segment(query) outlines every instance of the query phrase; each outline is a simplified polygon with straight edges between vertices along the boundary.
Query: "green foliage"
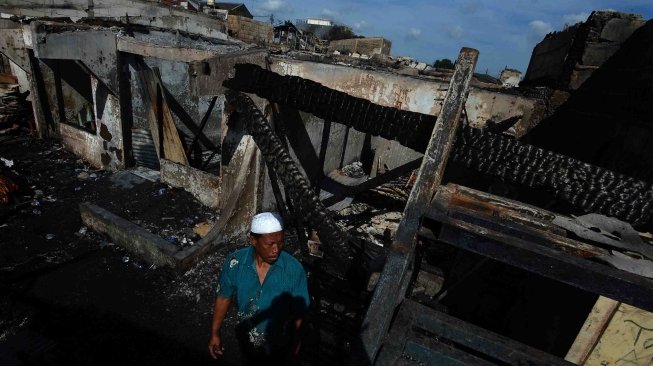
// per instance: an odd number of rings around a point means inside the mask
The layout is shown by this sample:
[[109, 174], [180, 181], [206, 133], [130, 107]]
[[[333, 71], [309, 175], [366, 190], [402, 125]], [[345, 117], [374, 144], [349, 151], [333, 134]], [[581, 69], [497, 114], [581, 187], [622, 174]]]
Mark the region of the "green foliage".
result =
[[350, 27], [337, 25], [331, 28], [327, 36], [327, 40], [332, 41], [340, 40], [345, 39], [358, 38], [358, 36], [352, 31]]
[[445, 57], [445, 59], [437, 60], [433, 63], [433, 67], [435, 68], [446, 69], [454, 69], [454, 64], [450, 59], [446, 59]]

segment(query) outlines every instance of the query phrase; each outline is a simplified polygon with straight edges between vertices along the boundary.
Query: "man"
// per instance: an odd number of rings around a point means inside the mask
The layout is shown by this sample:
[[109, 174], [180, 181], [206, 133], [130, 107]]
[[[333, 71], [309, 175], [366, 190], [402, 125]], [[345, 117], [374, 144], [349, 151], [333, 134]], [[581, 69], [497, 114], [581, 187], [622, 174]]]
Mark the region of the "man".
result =
[[208, 345], [211, 356], [216, 359], [223, 354], [223, 344], [220, 334], [220, 329], [232, 299], [236, 299], [238, 322], [236, 333], [244, 355], [251, 363], [284, 364], [290, 359], [296, 358], [300, 345], [298, 331], [307, 312], [309, 303], [306, 274], [301, 264], [291, 255], [283, 251], [284, 239], [282, 221], [278, 214], [267, 212], [253, 216], [249, 238], [251, 245], [227, 256], [220, 276], [214, 308], [211, 331], [211, 338]]

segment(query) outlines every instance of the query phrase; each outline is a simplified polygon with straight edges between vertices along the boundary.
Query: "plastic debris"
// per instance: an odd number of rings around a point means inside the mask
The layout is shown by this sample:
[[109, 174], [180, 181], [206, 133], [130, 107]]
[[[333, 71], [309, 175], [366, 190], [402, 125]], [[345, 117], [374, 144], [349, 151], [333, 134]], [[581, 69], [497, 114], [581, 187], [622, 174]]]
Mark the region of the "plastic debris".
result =
[[171, 243], [176, 244], [180, 241], [179, 240], [177, 236], [173, 235], [166, 237], [165, 240]]
[[340, 313], [344, 312], [345, 308], [346, 307], [342, 304], [336, 303], [333, 306], [334, 310], [339, 313]]
[[9, 168], [13, 167], [14, 163], [13, 160], [6, 159], [4, 158], [0, 158], [0, 159], [4, 164], [7, 168]]
[[41, 204], [39, 200], [35, 199], [34, 198], [31, 202], [31, 206], [36, 207], [42, 206], [41, 205]]
[[81, 171], [77, 176], [78, 179], [85, 180], [89, 179], [90, 176], [88, 172], [84, 171]]
[[57, 198], [55, 198], [51, 195], [47, 195], [49, 196], [43, 198], [42, 200], [46, 202], [56, 202], [57, 200]]
[[76, 191], [80, 191], [81, 189], [81, 187], [75, 187], [74, 190]]
[[165, 195], [167, 191], [166, 188], [160, 188], [157, 192], [157, 193], [159, 196], [163, 196]]
[[97, 178], [97, 174], [95, 173], [90, 173], [89, 175], [89, 179], [90, 178], [94, 179]]
[[124, 263], [128, 263], [130, 260], [129, 256], [124, 256], [123, 255], [122, 260]]
[[193, 231], [201, 237], [202, 237], [206, 236], [211, 229], [212, 229], [215, 224], [216, 223], [207, 221], [196, 225], [193, 229]]
[[47, 240], [51, 240], [55, 238], [56, 236], [55, 234], [49, 233], [48, 234], [47, 233], [45, 237]]
[[104, 240], [100, 242], [100, 248], [104, 248], [109, 246], [113, 246], [114, 244], [110, 242], [106, 241], [105, 242]]

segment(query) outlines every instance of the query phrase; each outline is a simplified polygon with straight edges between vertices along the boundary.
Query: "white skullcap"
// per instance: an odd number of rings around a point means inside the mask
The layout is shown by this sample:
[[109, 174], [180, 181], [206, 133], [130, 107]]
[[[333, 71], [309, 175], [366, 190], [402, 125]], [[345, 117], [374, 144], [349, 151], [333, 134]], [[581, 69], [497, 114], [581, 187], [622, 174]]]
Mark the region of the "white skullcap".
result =
[[264, 212], [254, 216], [252, 219], [250, 232], [257, 234], [266, 234], [271, 233], [278, 232], [283, 230], [283, 225], [281, 216], [277, 213], [268, 212]]

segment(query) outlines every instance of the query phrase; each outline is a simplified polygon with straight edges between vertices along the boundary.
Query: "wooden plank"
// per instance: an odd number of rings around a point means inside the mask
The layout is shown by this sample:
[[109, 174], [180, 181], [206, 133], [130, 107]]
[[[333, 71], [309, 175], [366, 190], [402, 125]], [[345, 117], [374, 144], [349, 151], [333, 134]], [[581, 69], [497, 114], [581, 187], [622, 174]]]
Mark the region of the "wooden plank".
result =
[[374, 360], [378, 351], [389, 328], [395, 308], [404, 297], [412, 271], [416, 235], [420, 225], [421, 219], [440, 184], [453, 143], [478, 57], [478, 50], [463, 48], [458, 57], [455, 70], [442, 106], [441, 112], [437, 119], [415, 183], [408, 200], [392, 248], [395, 255], [390, 255], [379, 280], [362, 326], [361, 337], [362, 349], [368, 360]]
[[641, 366], [649, 366], [653, 364], [653, 313], [625, 304], [620, 304], [587, 359], [582, 365], [586, 366], [603, 365], [611, 365], [620, 366], [624, 365]]
[[427, 365], [438, 366], [442, 365], [455, 366], [496, 366], [497, 364], [479, 358], [473, 355], [437, 341], [423, 337], [420, 341], [413, 339], [409, 339], [406, 343], [404, 350], [404, 354], [408, 359], [413, 360], [413, 365]]
[[[239, 204], [243, 198], [249, 196], [250, 192], [246, 190], [248, 176], [257, 158], [257, 150], [256, 145], [252, 140], [248, 140], [243, 148], [242, 161], [237, 172], [232, 184], [230, 184], [231, 191], [226, 199], [222, 198], [222, 205], [221, 214], [217, 222], [202, 240], [204, 246], [198, 244], [176, 254], [176, 257], [181, 261], [184, 268], [188, 268], [217, 244], [225, 238], [225, 234], [228, 229], [228, 225], [237, 213]], [[223, 187], [223, 193], [227, 193], [226, 187]]]
[[139, 79], [144, 105], [148, 112], [148, 120], [153, 140], [159, 159], [163, 158], [184, 165], [189, 165], [173, 118], [169, 108], [163, 96], [163, 90], [160, 85], [160, 77], [152, 70], [141, 70], [137, 72]]
[[414, 314], [414, 326], [432, 334], [440, 339], [444, 338], [509, 365], [554, 366], [572, 366], [573, 364], [555, 356], [479, 327], [410, 300], [405, 300], [401, 310]]
[[578, 365], [583, 365], [587, 359], [607, 327], [614, 314], [619, 307], [620, 303], [614, 300], [601, 296], [597, 300], [593, 308], [587, 318], [565, 358], [568, 361]]
[[493, 259], [570, 285], [592, 293], [598, 294], [651, 311], [653, 310], [653, 279], [647, 278], [617, 269], [607, 265], [574, 256], [548, 246], [538, 244], [456, 219], [448, 219], [442, 223], [440, 231], [437, 236], [427, 231], [420, 231], [420, 236], [432, 240], [437, 240]]
[[565, 237], [566, 231], [553, 224], [550, 219], [555, 215], [547, 211], [467, 188], [455, 185], [446, 185], [437, 193], [426, 216], [431, 219], [445, 223], [450, 218], [457, 219], [542, 245], [548, 246], [582, 258], [591, 258], [611, 255], [608, 250]]

